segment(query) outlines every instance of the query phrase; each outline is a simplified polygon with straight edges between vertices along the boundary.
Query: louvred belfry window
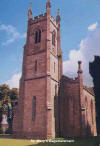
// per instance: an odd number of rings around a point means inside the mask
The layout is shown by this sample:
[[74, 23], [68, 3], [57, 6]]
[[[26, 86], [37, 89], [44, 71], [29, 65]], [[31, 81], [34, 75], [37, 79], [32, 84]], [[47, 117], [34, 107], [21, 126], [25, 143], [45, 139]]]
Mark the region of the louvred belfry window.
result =
[[37, 30], [35, 33], [35, 43], [37, 43], [41, 42], [41, 30]]

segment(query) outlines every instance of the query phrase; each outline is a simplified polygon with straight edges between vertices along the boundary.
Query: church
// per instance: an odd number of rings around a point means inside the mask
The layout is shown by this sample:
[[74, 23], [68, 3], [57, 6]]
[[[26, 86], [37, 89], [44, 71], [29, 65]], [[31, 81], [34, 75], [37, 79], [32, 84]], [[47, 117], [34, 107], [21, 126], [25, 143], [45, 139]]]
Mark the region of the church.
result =
[[23, 63], [22, 70], [22, 75], [20, 80], [19, 97], [18, 104], [15, 109], [14, 115], [13, 126], [13, 137], [17, 138], [34, 139], [53, 139], [56, 137], [80, 137], [95, 136], [97, 135], [96, 128], [96, 121], [95, 100], [94, 93], [92, 88], [87, 87], [83, 85], [82, 70], [82, 63], [80, 60], [78, 63], [78, 74], [77, 78], [73, 79], [66, 76], [62, 74], [62, 57], [60, 31], [60, 15], [58, 9], [57, 15], [55, 20], [51, 15], [51, 5], [50, 0], [48, 0], [46, 4], [46, 13], [40, 15], [32, 18], [32, 8], [31, 3], [28, 12], [28, 22], [26, 43], [24, 47]]

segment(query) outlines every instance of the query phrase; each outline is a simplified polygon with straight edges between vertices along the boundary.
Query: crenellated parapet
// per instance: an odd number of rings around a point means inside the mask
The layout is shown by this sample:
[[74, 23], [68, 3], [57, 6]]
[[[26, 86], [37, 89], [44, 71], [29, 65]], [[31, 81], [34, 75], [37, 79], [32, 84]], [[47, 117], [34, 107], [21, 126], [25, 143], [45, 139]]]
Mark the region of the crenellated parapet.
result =
[[33, 17], [35, 18], [30, 19], [29, 24], [31, 25], [42, 21], [46, 20], [47, 16], [47, 13], [43, 13], [45, 14], [41, 14], [38, 16]]
[[[29, 24], [31, 25], [42, 21], [47, 20], [47, 13], [43, 13], [45, 14], [40, 14], [40, 15], [33, 17], [35, 18], [30, 19]], [[50, 21], [57, 27], [58, 26], [55, 19], [51, 16], [50, 17]]]

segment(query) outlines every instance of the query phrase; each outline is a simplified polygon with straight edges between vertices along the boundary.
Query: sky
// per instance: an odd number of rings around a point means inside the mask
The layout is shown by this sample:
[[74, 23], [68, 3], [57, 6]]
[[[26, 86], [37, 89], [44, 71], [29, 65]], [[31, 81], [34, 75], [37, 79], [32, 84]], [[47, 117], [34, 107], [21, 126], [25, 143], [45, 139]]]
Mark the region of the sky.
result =
[[[92, 62], [94, 59], [94, 55], [100, 55], [100, 0], [51, 0], [51, 15], [55, 18], [57, 14], [57, 9], [59, 8], [60, 9], [61, 21], [61, 47], [63, 54], [63, 73], [68, 76], [73, 78], [77, 76], [77, 68], [78, 68], [77, 64], [78, 60], [82, 61], [83, 76], [84, 84], [88, 86], [93, 86], [92, 79], [89, 74], [89, 62]], [[15, 87], [19, 87], [19, 81], [21, 74], [22, 66], [23, 52], [23, 48], [25, 44], [26, 39], [27, 25], [27, 14], [29, 6], [30, 0], [1, 0], [0, 3], [0, 84], [8, 84], [11, 88]], [[32, 7], [33, 17], [38, 16], [38, 15], [46, 12], [46, 1], [48, 0], [31, 0], [32, 2]]]

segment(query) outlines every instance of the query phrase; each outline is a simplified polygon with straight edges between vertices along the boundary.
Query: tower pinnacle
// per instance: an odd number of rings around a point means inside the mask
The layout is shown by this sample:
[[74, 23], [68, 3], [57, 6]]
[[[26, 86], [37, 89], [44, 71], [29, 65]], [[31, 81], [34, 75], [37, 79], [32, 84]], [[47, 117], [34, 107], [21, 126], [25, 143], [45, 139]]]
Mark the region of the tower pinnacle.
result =
[[51, 7], [50, 0], [48, 0], [46, 4], [46, 8], [50, 8]]
[[78, 75], [78, 77], [81, 87], [83, 85], [83, 81], [82, 74], [83, 73], [82, 68], [82, 62], [80, 61], [78, 61], [78, 73], [77, 71]]
[[50, 0], [48, 0], [46, 4], [46, 8], [47, 14], [50, 14], [50, 10], [51, 6]]
[[32, 4], [31, 0], [30, 1], [30, 10], [32, 10]]
[[60, 19], [59, 8], [57, 12], [56, 22], [59, 23], [60, 21]]
[[32, 5], [31, 0], [30, 1], [30, 7], [28, 11], [28, 22], [32, 17]]
[[80, 61], [78, 61], [78, 72], [79, 74], [82, 73], [82, 70], [81, 66], [82, 62]]
[[58, 7], [57, 15], [59, 16], [59, 9]]

